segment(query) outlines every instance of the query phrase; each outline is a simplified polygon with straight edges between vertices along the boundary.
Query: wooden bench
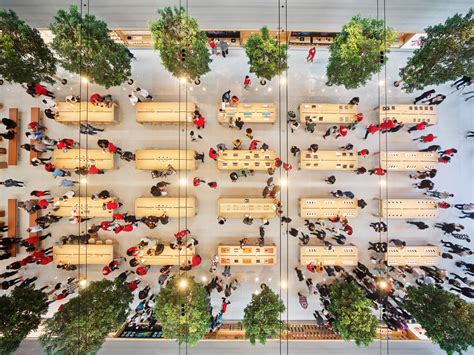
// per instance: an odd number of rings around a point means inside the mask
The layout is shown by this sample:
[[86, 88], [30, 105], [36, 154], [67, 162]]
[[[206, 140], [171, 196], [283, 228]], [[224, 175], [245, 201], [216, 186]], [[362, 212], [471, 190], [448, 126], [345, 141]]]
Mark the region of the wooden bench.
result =
[[[30, 118], [30, 122], [35, 122], [41, 124], [41, 112], [39, 107], [32, 107], [31, 110]], [[30, 152], [30, 165], [32, 159], [37, 158], [39, 157], [39, 153], [31, 149]], [[36, 140], [30, 140], [30, 145], [33, 145], [35, 141]]]
[[117, 123], [116, 116], [115, 103], [112, 107], [100, 106], [95, 106], [88, 102], [78, 102], [76, 103], [60, 102], [57, 105], [59, 115], [54, 119], [58, 122], [68, 124], [84, 124], [88, 123], [93, 124], [108, 124]]
[[[8, 229], [7, 236], [11, 238], [20, 237], [18, 227], [19, 229], [18, 212], [18, 204], [17, 199], [8, 199], [7, 210], [7, 223]], [[16, 256], [17, 252], [16, 244], [11, 246], [13, 247], [9, 250], [12, 256]]]
[[432, 152], [412, 152], [408, 151], [406, 152], [394, 151], [390, 152], [380, 151], [380, 164], [381, 168], [390, 171], [425, 171], [438, 168], [438, 160], [439, 156], [438, 153]]
[[163, 252], [159, 255], [148, 255], [148, 253], [154, 254], [154, 248], [145, 249], [142, 256], [138, 257], [142, 265], [166, 265], [185, 266], [192, 262], [192, 258], [195, 254], [195, 247], [189, 248], [183, 247], [181, 250], [177, 249], [173, 249], [169, 246], [165, 246]]
[[425, 122], [431, 124], [436, 124], [438, 120], [437, 115], [437, 110], [436, 106], [432, 105], [404, 105], [398, 104], [396, 105], [380, 105], [374, 109], [378, 112], [379, 118], [379, 122], [381, 123], [389, 119], [393, 120], [397, 120], [397, 122], [407, 124], [416, 124], [421, 122]]
[[224, 103], [219, 106], [218, 119], [219, 123], [228, 123], [233, 117], [235, 120], [240, 117], [244, 123], [275, 123], [276, 119], [276, 109], [274, 103], [240, 103], [236, 106], [232, 106], [229, 104], [224, 104]]
[[431, 245], [425, 246], [405, 246], [404, 248], [396, 247], [388, 247], [387, 253], [385, 253], [385, 260], [389, 266], [427, 266], [436, 265], [438, 261], [440, 254], [439, 248]]
[[218, 248], [219, 265], [229, 265], [254, 266], [258, 265], [262, 266], [275, 265], [277, 256], [277, 249], [275, 245], [259, 247], [260, 246], [244, 246], [240, 249], [240, 245], [220, 245]]
[[140, 123], [192, 123], [195, 109], [196, 111], [196, 104], [191, 102], [140, 102], [135, 105], [136, 111], [136, 121]]
[[196, 214], [196, 201], [195, 197], [144, 197], [135, 199], [135, 214], [137, 218], [152, 216], [160, 217], [164, 215], [174, 218], [175, 217], [181, 218], [190, 217], [194, 217]]
[[276, 156], [275, 152], [271, 150], [264, 151], [258, 150], [225, 150], [220, 152], [218, 157], [217, 164], [219, 170], [240, 170], [244, 169], [259, 170], [267, 170], [272, 167], [274, 167]]
[[317, 151], [315, 154], [308, 150], [300, 152], [300, 169], [305, 170], [356, 170], [358, 167], [358, 155], [356, 151]]
[[18, 165], [19, 146], [20, 136], [20, 123], [19, 112], [17, 108], [9, 108], [9, 118], [18, 124], [13, 130], [16, 133], [13, 139], [8, 140], [7, 163], [8, 166], [14, 166]]
[[342, 124], [349, 124], [355, 122], [358, 111], [358, 107], [354, 105], [344, 104], [330, 104], [308, 103], [301, 103], [299, 106], [301, 124], [306, 124], [308, 119], [311, 119], [313, 123]]
[[71, 197], [64, 201], [59, 201], [59, 198], [55, 197], [54, 202], [56, 207], [60, 207], [57, 210], [53, 211], [53, 215], [57, 216], [66, 217], [71, 217], [73, 214], [73, 209], [78, 211], [74, 214], [83, 217], [112, 217], [114, 211], [105, 209], [103, 208], [103, 204], [112, 201], [116, 200], [116, 198], [102, 199], [94, 200], [90, 197]]
[[334, 266], [334, 265], [343, 267], [350, 266], [356, 266], [358, 262], [358, 247], [351, 245], [346, 246], [332, 246], [330, 250], [324, 246], [300, 246], [300, 265], [305, 266], [311, 263], [318, 265], [329, 266]]
[[196, 170], [197, 166], [195, 158], [195, 150], [175, 150], [153, 149], [145, 149], [135, 151], [135, 165], [136, 169], [145, 170], [166, 170], [170, 164], [175, 170]]
[[60, 263], [78, 265], [78, 264], [95, 265], [108, 265], [114, 258], [114, 254], [113, 245], [107, 244], [68, 244], [60, 246], [53, 246], [53, 261], [58, 264]]
[[99, 169], [109, 170], [114, 168], [114, 153], [106, 152], [100, 149], [78, 149], [74, 148], [66, 151], [56, 149], [53, 153], [53, 162], [56, 167], [60, 169], [75, 169], [81, 167], [95, 165]]
[[272, 199], [258, 198], [220, 198], [218, 201], [218, 216], [228, 218], [245, 218], [247, 215], [253, 218], [273, 218], [277, 216], [277, 207], [276, 205], [278, 201]]
[[381, 199], [380, 204], [381, 218], [402, 219], [423, 219], [436, 218], [438, 215], [437, 203], [435, 200], [425, 199]]
[[333, 218], [338, 216], [341, 217], [357, 217], [358, 209], [357, 199], [333, 198], [302, 198], [300, 201], [300, 218]]

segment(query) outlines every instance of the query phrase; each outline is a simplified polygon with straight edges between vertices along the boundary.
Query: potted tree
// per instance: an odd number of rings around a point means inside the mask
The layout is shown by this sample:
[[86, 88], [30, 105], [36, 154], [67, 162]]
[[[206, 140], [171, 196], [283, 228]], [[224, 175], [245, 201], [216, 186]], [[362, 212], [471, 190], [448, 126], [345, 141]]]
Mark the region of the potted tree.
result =
[[420, 90], [430, 85], [438, 85], [449, 81], [454, 80], [463, 75], [474, 76], [474, 47], [472, 43], [472, 33], [474, 26], [474, 9], [471, 8], [468, 13], [464, 16], [457, 14], [447, 19], [444, 24], [440, 24], [426, 28], [426, 37], [421, 38], [420, 48], [416, 49], [408, 60], [407, 65], [400, 70], [400, 76], [403, 83], [403, 89], [410, 93], [416, 90]]
[[250, 68], [250, 72], [254, 73], [260, 80], [261, 85], [266, 85], [266, 80], [270, 80], [275, 76], [279, 75], [288, 69], [287, 58], [287, 45], [281, 44], [275, 39], [271, 37], [267, 27], [262, 27], [260, 33], [255, 33], [250, 36], [244, 46]]
[[[7, 82], [12, 82], [22, 84], [35, 82], [38, 83], [43, 81], [53, 85], [56, 72], [56, 60], [53, 54], [41, 37], [39, 31], [30, 27], [30, 26], [18, 18], [17, 14], [11, 10], [0, 10], [0, 27], [1, 31], [0, 36], [0, 77]], [[65, 78], [61, 81], [65, 84]]]
[[164, 288], [155, 297], [155, 317], [161, 324], [165, 338], [177, 339], [178, 343], [186, 343], [192, 346], [197, 344], [209, 330], [210, 324], [210, 313], [211, 307], [209, 295], [203, 286], [192, 278], [183, 275], [172, 277]]
[[110, 31], [105, 22], [97, 19], [92, 15], [87, 14], [82, 16], [75, 5], [71, 5], [68, 11], [62, 10], [58, 11], [49, 27], [53, 34], [51, 46], [59, 58], [59, 63], [64, 69], [87, 78], [89, 82], [101, 85], [107, 88], [120, 85], [131, 76], [131, 60], [124, 45], [114, 42], [109, 35]]
[[245, 329], [245, 336], [254, 346], [257, 340], [262, 344], [265, 344], [268, 338], [279, 336], [284, 328], [284, 324], [280, 319], [281, 313], [285, 311], [286, 308], [280, 298], [267, 286], [262, 284], [260, 292], [252, 295], [252, 299], [251, 301], [244, 310], [244, 314], [243, 325]]
[[44, 333], [39, 337], [44, 351], [49, 354], [69, 353], [72, 349], [79, 354], [98, 353], [107, 335], [112, 331], [117, 330], [125, 322], [130, 304], [133, 300], [133, 296], [127, 284], [117, 281], [104, 280], [92, 282], [74, 298], [64, 305], [64, 309], [58, 312], [45, 322]]
[[166, 7], [157, 11], [161, 18], [150, 23], [150, 29], [152, 33], [154, 44], [154, 49], [159, 51], [163, 66], [175, 77], [189, 81], [193, 81], [198, 85], [200, 82], [200, 77], [210, 71], [209, 64], [211, 60], [209, 51], [207, 47], [207, 37], [205, 32], [201, 31], [196, 20], [186, 14], [186, 10], [183, 7], [177, 8]]
[[355, 16], [348, 23], [343, 26], [341, 33], [337, 34], [333, 42], [329, 48], [329, 62], [327, 68], [327, 85], [342, 85], [347, 89], [353, 89], [365, 85], [372, 75], [379, 72], [386, 61], [390, 46], [396, 39], [396, 34], [394, 30], [385, 26], [384, 21], [380, 20]]
[[464, 301], [460, 297], [449, 292], [431, 285], [422, 285], [418, 287], [409, 287], [405, 299], [405, 308], [417, 321], [426, 331], [426, 335], [443, 350], [449, 355], [457, 353], [461, 354], [474, 344], [474, 304]]
[[331, 286], [330, 295], [330, 305], [328, 310], [333, 316], [335, 320], [332, 324], [334, 331], [340, 334], [343, 339], [347, 341], [351, 338], [354, 340], [357, 346], [368, 346], [375, 339], [378, 322], [376, 317], [372, 313], [372, 309], [373, 304], [371, 300], [367, 298], [364, 290], [353, 281], [337, 281]]
[[27, 287], [29, 288], [14, 288], [10, 295], [4, 295], [0, 296], [0, 332], [2, 336], [0, 339], [0, 354], [11, 354], [16, 350], [24, 338], [32, 331], [37, 329], [41, 322], [41, 317], [47, 312], [48, 308], [46, 295], [44, 292]]

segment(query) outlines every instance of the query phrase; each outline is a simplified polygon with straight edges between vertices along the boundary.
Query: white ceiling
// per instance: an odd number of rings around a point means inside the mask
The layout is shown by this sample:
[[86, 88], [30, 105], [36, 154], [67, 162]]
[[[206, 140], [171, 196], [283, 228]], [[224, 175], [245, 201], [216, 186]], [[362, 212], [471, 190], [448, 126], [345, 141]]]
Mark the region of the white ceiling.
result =
[[[110, 28], [146, 28], [149, 20], [156, 18], [156, 9], [160, 7], [180, 5], [187, 6], [190, 14], [198, 19], [203, 29], [255, 29], [265, 25], [271, 28], [278, 28], [280, 19], [282, 28], [298, 30], [338, 31], [349, 18], [357, 14], [376, 17], [378, 8], [380, 17], [384, 17], [384, 0], [378, 0], [252, 0], [97, 0], [83, 0], [82, 3], [89, 3], [89, 11], [107, 22]], [[422, 32], [426, 26], [444, 21], [445, 18], [457, 12], [465, 13], [473, 5], [473, 1], [463, 0], [385, 0], [385, 16], [388, 24], [401, 32]], [[11, 8], [34, 27], [47, 27], [56, 11], [72, 4], [81, 4], [80, 0], [0, 0], [0, 7]], [[286, 3], [286, 7], [280, 7]], [[286, 18], [288, 23], [286, 28]]]

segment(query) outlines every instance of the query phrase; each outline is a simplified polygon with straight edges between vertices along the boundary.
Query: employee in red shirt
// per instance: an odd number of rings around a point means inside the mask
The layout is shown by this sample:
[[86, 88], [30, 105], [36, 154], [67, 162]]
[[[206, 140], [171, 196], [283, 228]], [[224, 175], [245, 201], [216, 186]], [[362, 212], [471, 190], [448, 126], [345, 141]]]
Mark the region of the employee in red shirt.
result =
[[414, 138], [413, 141], [419, 141], [425, 143], [429, 143], [434, 141], [434, 140], [438, 137], [434, 135], [430, 133], [430, 134], [418, 137], [419, 138]]
[[428, 125], [424, 122], [421, 122], [409, 128], [408, 131], [410, 133], [416, 131], [421, 131], [432, 125]]
[[369, 134], [373, 134], [379, 131], [380, 129], [378, 125], [371, 124], [366, 128], [366, 132], [364, 138], [364, 139], [368, 139], [367, 138]]
[[213, 148], [211, 147], [209, 150], [209, 157], [214, 160], [217, 161], [218, 155], [217, 151]]
[[41, 84], [36, 83], [35, 85], [34, 83], [34, 88], [37, 95], [39, 96], [44, 95], [42, 96], [47, 96], [54, 99], [55, 97], [54, 93], [53, 93], [46, 88], [46, 87], [41, 85]]
[[338, 129], [338, 133], [335, 138], [336, 139], [340, 137], [345, 137], [347, 135], [348, 131], [348, 130], [347, 126], [343, 125], [340, 125]]
[[90, 99], [89, 100], [92, 105], [97, 106], [101, 106], [101, 105], [104, 100], [103, 96], [97, 93], [93, 93], [90, 97]]
[[193, 255], [192, 258], [191, 265], [193, 268], [196, 267], [201, 264], [202, 258], [201, 259], [200, 255]]
[[50, 195], [50, 191], [48, 190], [41, 191], [39, 190], [33, 190], [30, 194], [30, 196], [41, 197], [48, 195]]
[[368, 156], [370, 152], [369, 151], [368, 149], [363, 149], [358, 152], [358, 156], [364, 156], [364, 157]]
[[308, 63], [309, 62], [312, 63], [315, 57], [316, 51], [316, 47], [313, 47], [309, 49], [308, 54], [306, 59]]
[[386, 170], [378, 167], [370, 170], [367, 171], [371, 174], [370, 175], [376, 174], [374, 175], [383, 176], [386, 174]]

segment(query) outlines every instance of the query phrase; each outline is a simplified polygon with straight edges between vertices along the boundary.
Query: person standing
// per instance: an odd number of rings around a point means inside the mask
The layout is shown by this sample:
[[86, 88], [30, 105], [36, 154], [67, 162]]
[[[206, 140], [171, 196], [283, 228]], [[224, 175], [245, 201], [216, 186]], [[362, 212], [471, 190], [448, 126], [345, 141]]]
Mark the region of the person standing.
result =
[[366, 128], [366, 132], [364, 138], [364, 139], [368, 139], [367, 138], [369, 134], [373, 134], [379, 131], [380, 129], [381, 128], [377, 125], [371, 124]]
[[434, 97], [429, 99], [429, 100], [422, 101], [422, 103], [426, 103], [429, 105], [438, 105], [442, 103], [446, 98], [446, 96], [441, 94], [439, 94]]
[[306, 60], [307, 62], [312, 63], [313, 63], [315, 57], [316, 51], [316, 47], [313, 47], [309, 49], [308, 54]]
[[414, 141], [419, 141], [423, 143], [429, 143], [434, 141], [437, 137], [431, 133], [427, 135], [423, 135], [419, 137], [412, 139]]
[[248, 89], [251, 84], [251, 80], [249, 76], [250, 75], [246, 75], [244, 81], [243, 86], [244, 84], [244, 89], [248, 90]]
[[436, 92], [434, 91], [436, 90], [432, 89], [430, 90], [429, 90], [420, 95], [421, 96], [416, 97], [413, 103], [414, 104], [416, 105], [419, 101], [429, 98]]

